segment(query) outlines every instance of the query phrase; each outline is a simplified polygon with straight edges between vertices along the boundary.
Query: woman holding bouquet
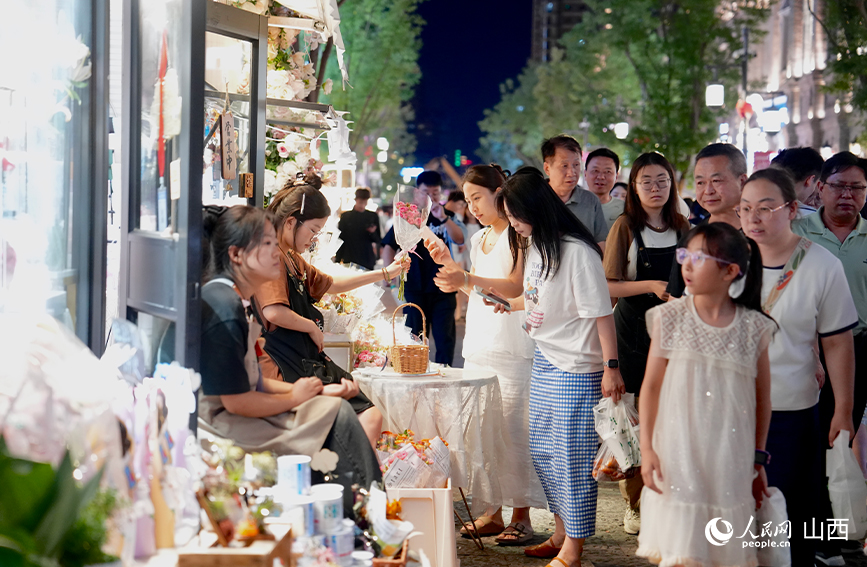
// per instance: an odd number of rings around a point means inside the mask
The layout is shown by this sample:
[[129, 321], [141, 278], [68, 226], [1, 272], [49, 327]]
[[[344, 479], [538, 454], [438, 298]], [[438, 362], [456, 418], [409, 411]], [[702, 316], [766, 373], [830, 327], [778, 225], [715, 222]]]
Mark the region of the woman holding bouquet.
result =
[[279, 369], [284, 381], [295, 382], [303, 377], [318, 376], [325, 384], [322, 395], [349, 399], [373, 446], [381, 433], [382, 415], [361, 392], [349, 373], [342, 369], [323, 353], [324, 335], [321, 328], [323, 315], [312, 305], [327, 293], [342, 293], [367, 284], [396, 277], [402, 270], [401, 262], [394, 262], [385, 270], [331, 277], [310, 265], [299, 255], [317, 240], [331, 212], [327, 201], [320, 191], [321, 181], [314, 174], [282, 189], [275, 195], [269, 206], [274, 218], [282, 266], [279, 277], [261, 286], [254, 295], [254, 302], [263, 320], [265, 343], [264, 349]]
[[525, 548], [525, 555], [553, 559], [562, 567], [580, 565], [584, 540], [595, 533], [597, 484], [591, 474], [598, 439], [594, 427], [593, 408], [603, 396], [619, 401], [624, 385], [618, 369], [616, 334], [600, 250], [589, 231], [569, 210], [551, 188], [539, 170], [524, 167], [505, 182], [497, 197], [498, 210], [509, 219], [508, 236], [513, 262], [517, 263], [520, 254], [524, 255], [524, 294], [512, 306], [526, 311], [524, 328], [536, 343], [531, 379], [529, 435], [531, 456], [555, 518], [555, 533], [545, 543]]
[[[470, 248], [471, 270], [467, 272], [451, 258], [444, 243], [430, 243], [434, 260], [443, 265], [434, 281], [443, 292], [463, 291], [469, 296], [463, 352], [465, 367], [487, 370], [497, 374], [501, 390], [506, 430], [504, 436], [506, 454], [514, 466], [501, 462], [498, 476], [503, 497], [502, 503], [513, 507], [511, 522], [504, 530], [502, 508], [492, 509], [476, 520], [475, 528], [481, 537], [499, 534], [496, 541], [503, 545], [521, 545], [533, 538], [533, 532], [530, 516], [530, 507], [545, 507], [545, 495], [537, 475], [531, 466], [528, 431], [530, 378], [533, 356], [533, 342], [521, 327], [520, 317], [503, 318], [492, 311], [478, 294], [472, 293], [474, 286], [495, 290], [508, 297], [519, 296], [523, 290], [523, 251], [513, 260], [509, 245], [508, 232], [509, 222], [497, 209], [496, 192], [505, 182], [504, 172], [499, 166], [492, 164], [470, 166], [464, 177], [463, 189], [470, 211], [485, 228], [473, 236]], [[468, 525], [461, 532], [474, 529]]]

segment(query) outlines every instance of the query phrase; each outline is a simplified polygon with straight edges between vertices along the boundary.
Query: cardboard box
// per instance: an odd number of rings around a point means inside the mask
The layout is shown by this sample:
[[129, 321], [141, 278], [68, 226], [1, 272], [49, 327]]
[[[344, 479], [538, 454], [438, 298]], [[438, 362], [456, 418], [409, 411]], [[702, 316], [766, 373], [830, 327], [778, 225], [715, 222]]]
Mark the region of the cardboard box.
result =
[[413, 523], [414, 530], [423, 533], [411, 539], [410, 546], [414, 550], [422, 549], [431, 562], [431, 567], [459, 567], [456, 551], [455, 530], [451, 480], [449, 480], [446, 488], [436, 489], [425, 488], [409, 489], [387, 489], [388, 499], [400, 499], [402, 508], [401, 519]]

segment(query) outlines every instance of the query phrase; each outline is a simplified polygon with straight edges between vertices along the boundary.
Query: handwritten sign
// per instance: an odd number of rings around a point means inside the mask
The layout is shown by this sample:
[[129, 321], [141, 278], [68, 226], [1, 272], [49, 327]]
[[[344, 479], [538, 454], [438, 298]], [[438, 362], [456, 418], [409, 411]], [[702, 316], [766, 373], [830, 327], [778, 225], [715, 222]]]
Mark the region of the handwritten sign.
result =
[[237, 178], [237, 149], [235, 137], [234, 121], [232, 113], [226, 110], [221, 117], [221, 128], [220, 132], [221, 136], [222, 178], [229, 180]]

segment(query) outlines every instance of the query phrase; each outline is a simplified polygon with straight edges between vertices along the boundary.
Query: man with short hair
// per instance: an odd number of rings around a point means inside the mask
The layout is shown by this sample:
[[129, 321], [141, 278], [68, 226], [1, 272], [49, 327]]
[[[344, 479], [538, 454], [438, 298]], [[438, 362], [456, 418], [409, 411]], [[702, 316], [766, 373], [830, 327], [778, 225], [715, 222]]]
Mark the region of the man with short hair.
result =
[[[451, 365], [453, 361], [456, 339], [456, 325], [454, 316], [456, 307], [456, 293], [443, 293], [433, 281], [440, 267], [434, 262], [424, 244], [420, 243], [415, 249], [411, 266], [407, 274], [404, 286], [404, 296], [406, 301], [418, 305], [424, 313], [428, 329], [422, 329], [422, 316], [415, 308], [405, 308], [406, 323], [417, 336], [432, 334], [435, 346], [435, 362]], [[442, 178], [437, 171], [425, 171], [417, 177], [415, 195], [418, 203], [430, 196], [431, 208], [427, 223], [432, 232], [447, 244], [464, 244], [463, 233], [459, 225], [452, 220], [454, 213], [444, 208], [442, 202]], [[400, 247], [396, 241], [393, 226], [382, 240], [382, 257], [385, 265], [390, 265]]]
[[608, 148], [598, 148], [588, 154], [585, 163], [585, 180], [589, 191], [596, 195], [601, 204], [604, 217], [609, 231], [615, 220], [624, 212], [625, 200], [612, 198], [611, 192], [614, 187], [619, 170], [620, 161], [618, 155]]
[[[867, 402], [867, 221], [858, 214], [867, 201], [867, 161], [847, 151], [838, 153], [825, 161], [818, 179], [818, 190], [822, 205], [816, 213], [794, 221], [792, 228], [794, 232], [826, 248], [841, 261], [858, 313], [858, 322], [853, 332], [854, 339], [855, 367], [853, 418], [854, 431], [858, 432]], [[822, 389], [819, 402], [819, 414], [823, 430], [828, 430], [835, 406], [831, 380], [826, 380]], [[827, 544], [836, 542], [825, 542], [816, 557], [822, 564], [831, 565], [830, 559], [840, 556], [840, 548]], [[856, 551], [854, 542], [840, 543], [844, 552]], [[826, 515], [832, 512], [826, 505]]]
[[[703, 148], [697, 155], [694, 170], [697, 202], [711, 215], [703, 222], [724, 222], [740, 229], [740, 220], [735, 210], [740, 202], [742, 189], [747, 179], [747, 164], [743, 153], [734, 144], [714, 143]], [[671, 297], [677, 298], [683, 295], [685, 287], [679, 264], [673, 263], [667, 291]]]
[[336, 254], [336, 262], [354, 264], [369, 270], [373, 269], [377, 259], [374, 246], [380, 242], [379, 217], [375, 212], [369, 211], [366, 208], [371, 195], [370, 189], [360, 186], [355, 193], [355, 204], [352, 210], [346, 211], [341, 215], [338, 226], [342, 243]]
[[594, 240], [604, 249], [608, 229], [599, 199], [593, 193], [579, 189], [578, 184], [581, 175], [582, 159], [582, 152], [580, 144], [573, 137], [563, 134], [544, 141], [541, 147], [544, 173], [549, 177], [549, 184], [558, 196], [575, 216], [580, 220], [593, 236]]
[[823, 167], [824, 161], [819, 152], [809, 146], [784, 149], [771, 161], [771, 165], [781, 167], [787, 171], [794, 179], [800, 214], [805, 216], [816, 212], [817, 208], [812, 205], [819, 202], [817, 191], [819, 180]]

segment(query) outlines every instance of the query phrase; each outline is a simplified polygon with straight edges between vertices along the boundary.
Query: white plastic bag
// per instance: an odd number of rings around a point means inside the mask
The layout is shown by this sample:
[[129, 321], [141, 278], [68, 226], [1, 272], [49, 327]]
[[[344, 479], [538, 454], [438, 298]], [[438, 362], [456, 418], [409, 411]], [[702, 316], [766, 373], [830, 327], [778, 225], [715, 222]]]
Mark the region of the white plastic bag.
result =
[[611, 397], [603, 398], [594, 408], [594, 416], [595, 428], [601, 439], [607, 454], [613, 456], [619, 472], [624, 473], [641, 465], [639, 438], [640, 430], [637, 411], [634, 405], [634, 394], [624, 394], [616, 405]]
[[780, 529], [788, 519], [785, 497], [777, 487], [768, 487], [770, 497], [764, 498], [760, 509], [757, 510], [756, 519], [760, 529], [762, 529], [761, 540], [768, 544], [759, 546], [757, 553], [757, 558], [759, 565], [770, 567], [791, 567], [791, 552], [788, 546], [790, 532]]
[[863, 538], [867, 529], [867, 486], [862, 472], [849, 445], [849, 432], [844, 430], [840, 432], [831, 449], [827, 450], [826, 463], [829, 482], [828, 487], [834, 519], [848, 519], [848, 531], [847, 538], [851, 540]]

